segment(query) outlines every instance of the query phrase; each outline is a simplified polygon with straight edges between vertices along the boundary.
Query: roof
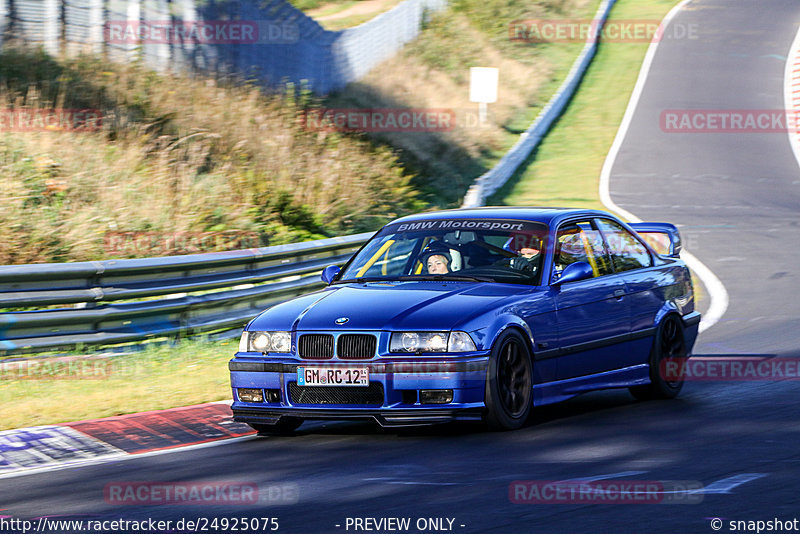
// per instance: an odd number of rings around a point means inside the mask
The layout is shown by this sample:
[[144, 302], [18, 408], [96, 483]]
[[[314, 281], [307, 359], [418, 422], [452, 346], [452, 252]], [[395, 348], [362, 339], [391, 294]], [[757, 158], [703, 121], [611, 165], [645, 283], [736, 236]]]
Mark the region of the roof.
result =
[[592, 216], [603, 215], [608, 216], [609, 214], [600, 210], [572, 208], [548, 207], [518, 207], [496, 206], [489, 207], [458, 209], [421, 213], [407, 216], [394, 220], [391, 224], [402, 222], [408, 222], [426, 220], [455, 219], [505, 219], [535, 221], [550, 225], [573, 215], [587, 215]]

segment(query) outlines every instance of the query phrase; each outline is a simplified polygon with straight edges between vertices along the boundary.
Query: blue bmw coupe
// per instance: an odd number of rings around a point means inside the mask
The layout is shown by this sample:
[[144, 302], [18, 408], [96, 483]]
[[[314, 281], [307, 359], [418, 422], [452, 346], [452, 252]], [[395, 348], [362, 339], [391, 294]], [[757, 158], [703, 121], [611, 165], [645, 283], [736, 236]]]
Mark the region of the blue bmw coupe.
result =
[[398, 219], [382, 228], [341, 268], [329, 265], [321, 274], [327, 288], [271, 307], [249, 322], [242, 335], [238, 351], [230, 363], [234, 418], [264, 433], [292, 431], [306, 419], [371, 419], [384, 426], [414, 425], [463, 420], [484, 420], [492, 429], [515, 429], [523, 426], [533, 407], [558, 402], [590, 390], [627, 387], [637, 399], [676, 397], [682, 386], [682, 378], [663, 374], [664, 361], [688, 358], [697, 336], [700, 314], [695, 311], [690, 272], [680, 258], [680, 237], [675, 225], [664, 223], [625, 224], [610, 214], [594, 210], [543, 208], [482, 208], [425, 213]]

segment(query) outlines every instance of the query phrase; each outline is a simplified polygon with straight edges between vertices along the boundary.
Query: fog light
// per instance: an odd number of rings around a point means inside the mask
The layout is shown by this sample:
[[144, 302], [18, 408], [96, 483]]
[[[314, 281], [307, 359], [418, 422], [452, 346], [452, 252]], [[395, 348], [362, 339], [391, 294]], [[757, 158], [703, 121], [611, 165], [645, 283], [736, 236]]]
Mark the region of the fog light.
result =
[[258, 389], [242, 388], [238, 388], [238, 396], [240, 401], [245, 402], [256, 403], [260, 403], [264, 401], [262, 390]]
[[445, 390], [420, 390], [420, 402], [423, 404], [446, 404], [452, 402], [453, 398], [453, 389], [447, 389]]
[[402, 402], [404, 404], [416, 404], [417, 400], [417, 390], [401, 390]]

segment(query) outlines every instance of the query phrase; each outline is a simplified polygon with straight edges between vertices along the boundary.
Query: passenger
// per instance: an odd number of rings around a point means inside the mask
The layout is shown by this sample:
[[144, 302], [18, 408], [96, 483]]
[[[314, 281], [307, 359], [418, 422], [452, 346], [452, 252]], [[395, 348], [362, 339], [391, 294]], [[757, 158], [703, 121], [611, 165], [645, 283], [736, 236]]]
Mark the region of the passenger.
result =
[[460, 252], [456, 249], [445, 244], [440, 241], [432, 241], [422, 252], [419, 257], [419, 261], [425, 266], [428, 274], [434, 274], [438, 275], [451, 273], [462, 269], [462, 258]]
[[447, 257], [443, 254], [433, 254], [428, 257], [426, 264], [427, 270], [429, 274], [446, 274], [450, 272], [449, 267], [450, 262]]

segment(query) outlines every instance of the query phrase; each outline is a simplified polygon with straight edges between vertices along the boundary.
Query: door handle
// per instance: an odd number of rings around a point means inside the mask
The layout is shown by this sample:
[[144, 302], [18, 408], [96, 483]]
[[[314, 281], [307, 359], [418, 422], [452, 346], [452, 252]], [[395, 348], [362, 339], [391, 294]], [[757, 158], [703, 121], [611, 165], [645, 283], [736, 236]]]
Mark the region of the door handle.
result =
[[614, 291], [614, 297], [618, 299], [620, 299], [624, 297], [626, 293], [625, 294], [625, 290], [621, 289], [618, 289]]

